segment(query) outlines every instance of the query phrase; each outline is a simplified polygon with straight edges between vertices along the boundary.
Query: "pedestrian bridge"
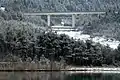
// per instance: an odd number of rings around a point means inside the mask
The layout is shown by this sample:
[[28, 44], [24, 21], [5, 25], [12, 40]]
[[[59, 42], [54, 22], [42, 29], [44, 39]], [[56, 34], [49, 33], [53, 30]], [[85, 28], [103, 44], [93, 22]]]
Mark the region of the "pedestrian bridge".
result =
[[49, 12], [43, 13], [44, 12], [40, 13], [25, 13], [22, 15], [27, 16], [47, 16], [47, 25], [50, 26], [52, 25], [50, 24], [51, 18], [49, 18], [53, 15], [64, 15], [62, 16], [67, 15], [71, 15], [72, 19], [72, 28], [76, 27], [75, 26], [75, 21], [76, 17], [74, 16], [79, 15], [85, 15], [83, 14], [90, 15], [95, 14], [100, 15], [101, 14], [105, 14], [107, 12]]

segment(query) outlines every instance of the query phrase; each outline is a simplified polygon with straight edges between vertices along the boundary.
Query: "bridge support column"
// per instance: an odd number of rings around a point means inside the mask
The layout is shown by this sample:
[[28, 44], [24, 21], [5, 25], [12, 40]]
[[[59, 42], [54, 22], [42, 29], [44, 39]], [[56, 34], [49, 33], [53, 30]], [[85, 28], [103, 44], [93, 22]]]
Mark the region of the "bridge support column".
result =
[[49, 27], [50, 25], [50, 15], [47, 15], [47, 23]]
[[75, 27], [75, 14], [72, 14], [72, 27]]

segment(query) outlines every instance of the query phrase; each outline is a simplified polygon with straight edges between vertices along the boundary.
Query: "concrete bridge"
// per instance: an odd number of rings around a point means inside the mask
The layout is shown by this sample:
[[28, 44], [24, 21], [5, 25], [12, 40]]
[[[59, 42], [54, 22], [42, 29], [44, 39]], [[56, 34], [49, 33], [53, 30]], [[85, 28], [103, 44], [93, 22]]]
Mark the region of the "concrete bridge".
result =
[[71, 15], [72, 19], [72, 27], [75, 27], [75, 18], [76, 20], [75, 15], [91, 14], [92, 16], [92, 14], [96, 14], [100, 15], [101, 14], [105, 14], [107, 12], [48, 12], [46, 13], [25, 13], [22, 15], [29, 16], [47, 16], [47, 25], [50, 26], [52, 25], [50, 24], [51, 18], [49, 18], [53, 15]]

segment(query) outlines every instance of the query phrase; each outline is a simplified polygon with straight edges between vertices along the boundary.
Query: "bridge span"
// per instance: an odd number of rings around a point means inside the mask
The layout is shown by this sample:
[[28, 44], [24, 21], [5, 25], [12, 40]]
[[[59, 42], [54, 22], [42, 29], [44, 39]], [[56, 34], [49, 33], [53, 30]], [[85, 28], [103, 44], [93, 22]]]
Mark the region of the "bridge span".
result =
[[96, 14], [100, 15], [101, 14], [105, 14], [107, 12], [48, 12], [44, 13], [42, 12], [40, 13], [23, 13], [24, 16], [47, 16], [47, 25], [50, 26], [52, 26], [50, 24], [51, 18], [50, 20], [50, 16], [55, 15], [71, 15], [72, 19], [72, 27], [75, 27], [75, 18], [76, 20], [75, 15], [80, 15], [89, 14], [93, 15], [91, 14]]
[[44, 13], [43, 12], [39, 13], [25, 13], [23, 14], [27, 16], [31, 15], [29, 16], [34, 16], [47, 15], [71, 15], [75, 14], [73, 15], [82, 14], [105, 14], [107, 12], [48, 12]]

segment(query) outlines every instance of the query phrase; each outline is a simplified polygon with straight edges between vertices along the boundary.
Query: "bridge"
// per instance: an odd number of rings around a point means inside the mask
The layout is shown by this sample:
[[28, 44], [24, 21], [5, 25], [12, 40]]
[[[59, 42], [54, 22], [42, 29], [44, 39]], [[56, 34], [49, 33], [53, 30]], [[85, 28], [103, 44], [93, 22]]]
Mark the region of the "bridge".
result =
[[101, 15], [99, 14], [105, 14], [107, 12], [47, 12], [45, 13], [23, 13], [23, 15], [28, 16], [47, 16], [47, 25], [50, 26], [51, 26], [50, 22], [51, 20], [50, 16], [55, 15], [71, 15], [72, 19], [72, 26], [74, 29], [75, 25], [75, 18], [76, 20], [75, 15], [79, 15], [82, 14], [80, 15], [88, 14], [92, 14], [90, 15], [95, 14]]

